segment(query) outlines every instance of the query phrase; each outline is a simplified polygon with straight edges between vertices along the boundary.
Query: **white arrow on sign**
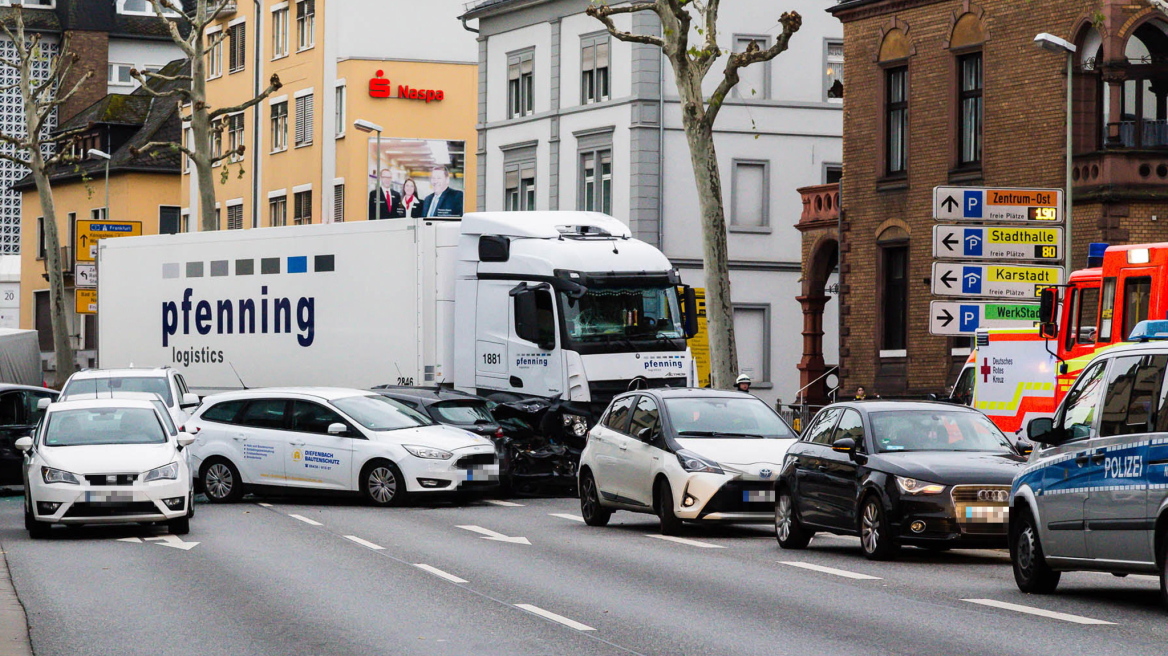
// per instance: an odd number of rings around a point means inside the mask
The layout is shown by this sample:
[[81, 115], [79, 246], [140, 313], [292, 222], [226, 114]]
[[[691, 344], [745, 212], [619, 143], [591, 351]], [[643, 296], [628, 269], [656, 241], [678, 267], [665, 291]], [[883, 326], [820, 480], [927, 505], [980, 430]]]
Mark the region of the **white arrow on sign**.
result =
[[473, 525], [459, 525], [458, 528], [478, 533], [484, 536], [483, 539], [518, 544], [530, 545], [531, 543], [524, 537], [509, 537], [491, 530], [481, 527]]

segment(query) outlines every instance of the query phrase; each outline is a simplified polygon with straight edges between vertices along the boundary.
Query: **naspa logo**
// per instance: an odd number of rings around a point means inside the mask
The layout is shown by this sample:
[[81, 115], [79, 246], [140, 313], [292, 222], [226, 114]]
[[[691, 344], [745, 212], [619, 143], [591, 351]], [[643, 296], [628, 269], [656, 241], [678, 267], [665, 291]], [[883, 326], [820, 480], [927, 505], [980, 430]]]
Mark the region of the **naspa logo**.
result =
[[646, 358], [643, 364], [644, 370], [680, 370], [684, 369], [684, 356], [661, 356]]
[[549, 363], [549, 359], [546, 355], [534, 354], [521, 354], [516, 357], [515, 365], [518, 367], [548, 367]]

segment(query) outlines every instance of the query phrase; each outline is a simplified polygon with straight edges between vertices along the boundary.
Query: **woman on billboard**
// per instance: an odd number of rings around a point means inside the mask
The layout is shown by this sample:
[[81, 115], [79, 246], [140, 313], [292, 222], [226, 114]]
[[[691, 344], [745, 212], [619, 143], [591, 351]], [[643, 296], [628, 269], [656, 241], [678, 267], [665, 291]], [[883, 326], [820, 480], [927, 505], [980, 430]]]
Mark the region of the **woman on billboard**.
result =
[[418, 194], [416, 184], [411, 178], [407, 178], [403, 184], [401, 194], [401, 201], [396, 207], [393, 216], [395, 218], [406, 218], [404, 217], [418, 218], [422, 217], [422, 209], [423, 201]]

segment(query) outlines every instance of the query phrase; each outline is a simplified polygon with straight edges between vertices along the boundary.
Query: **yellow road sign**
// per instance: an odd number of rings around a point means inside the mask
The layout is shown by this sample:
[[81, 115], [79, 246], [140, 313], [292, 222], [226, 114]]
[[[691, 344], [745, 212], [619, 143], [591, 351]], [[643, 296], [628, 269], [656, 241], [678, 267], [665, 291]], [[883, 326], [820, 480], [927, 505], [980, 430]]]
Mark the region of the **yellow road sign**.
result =
[[97, 314], [97, 289], [75, 289], [75, 312], [78, 314]]
[[705, 302], [705, 288], [694, 288], [698, 313], [697, 320], [698, 331], [696, 335], [688, 340], [688, 344], [695, 362], [697, 373], [696, 386], [701, 387], [708, 387], [710, 383], [710, 374], [711, 368]]
[[138, 236], [142, 234], [142, 221], [135, 221], [77, 220], [75, 252], [77, 262], [93, 262], [96, 258], [96, 244], [102, 239], [115, 237]]

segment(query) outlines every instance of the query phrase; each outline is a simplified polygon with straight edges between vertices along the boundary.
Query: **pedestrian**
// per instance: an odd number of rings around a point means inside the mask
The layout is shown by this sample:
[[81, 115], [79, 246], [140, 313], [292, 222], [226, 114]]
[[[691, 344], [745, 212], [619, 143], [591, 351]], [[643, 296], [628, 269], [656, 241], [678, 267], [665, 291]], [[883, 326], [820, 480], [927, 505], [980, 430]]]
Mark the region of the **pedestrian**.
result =
[[858, 386], [855, 393], [854, 400], [858, 401], [867, 399], [865, 388], [862, 386]]
[[742, 374], [737, 377], [735, 386], [738, 391], [745, 393], [750, 393], [751, 381], [749, 376], [745, 374]]

